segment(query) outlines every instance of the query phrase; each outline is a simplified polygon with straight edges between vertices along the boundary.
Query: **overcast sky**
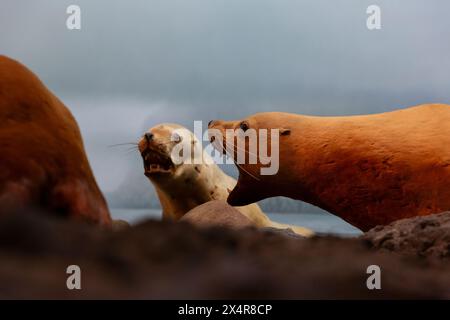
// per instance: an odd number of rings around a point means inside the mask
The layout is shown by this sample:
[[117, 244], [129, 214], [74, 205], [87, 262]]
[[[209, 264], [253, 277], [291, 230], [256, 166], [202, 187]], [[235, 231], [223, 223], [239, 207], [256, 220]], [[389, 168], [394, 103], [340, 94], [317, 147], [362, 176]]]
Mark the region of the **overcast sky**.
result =
[[[385, 111], [426, 102], [450, 102], [450, 2], [445, 0], [366, 1], [362, 0], [156, 0], [57, 0], [0, 0], [0, 52], [21, 61], [37, 73], [50, 89], [63, 100], [76, 116], [83, 132], [89, 157], [101, 186], [105, 190], [113, 190], [125, 176], [130, 167], [140, 165], [137, 154], [126, 155], [124, 149], [107, 148], [111, 144], [136, 140], [145, 128], [163, 121], [178, 122], [192, 127], [192, 120], [208, 120], [212, 118], [237, 118], [259, 111], [274, 110], [323, 115], [353, 114]], [[81, 7], [82, 30], [69, 32], [66, 27], [66, 7], [74, 3]], [[381, 6], [382, 30], [370, 31], [366, 28], [366, 9], [371, 3]]]

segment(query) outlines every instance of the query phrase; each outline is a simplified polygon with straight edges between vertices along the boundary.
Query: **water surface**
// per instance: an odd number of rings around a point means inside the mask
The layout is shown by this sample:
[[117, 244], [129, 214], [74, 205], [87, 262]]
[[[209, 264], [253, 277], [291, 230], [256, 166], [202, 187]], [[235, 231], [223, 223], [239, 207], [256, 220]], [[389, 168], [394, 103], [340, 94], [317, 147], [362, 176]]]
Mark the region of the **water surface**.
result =
[[[362, 233], [360, 230], [352, 226], [336, 216], [326, 213], [268, 213], [267, 215], [274, 221], [290, 224], [303, 226], [309, 228], [318, 233], [326, 233], [335, 234], [343, 236], [357, 236]], [[117, 209], [110, 209], [114, 219], [120, 219], [125, 220], [132, 224], [135, 224], [144, 220], [150, 219], [161, 220], [161, 210], [153, 209]]]

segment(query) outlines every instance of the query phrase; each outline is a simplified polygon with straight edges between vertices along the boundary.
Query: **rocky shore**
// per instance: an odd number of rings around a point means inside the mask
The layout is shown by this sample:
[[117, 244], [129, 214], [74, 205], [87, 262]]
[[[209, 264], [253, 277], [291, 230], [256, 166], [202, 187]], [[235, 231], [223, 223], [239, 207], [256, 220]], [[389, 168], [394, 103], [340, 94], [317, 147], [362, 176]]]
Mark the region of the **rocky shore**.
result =
[[[221, 227], [199, 228], [186, 223], [174, 223], [150, 221], [116, 232], [31, 212], [17, 214], [0, 214], [0, 298], [114, 299], [118, 298], [161, 299], [232, 298], [345, 299], [349, 298], [378, 299], [427, 298], [450, 299], [450, 212], [398, 221], [388, 226], [374, 228], [359, 238], [347, 239], [321, 235], [306, 240], [287, 232], [248, 228], [236, 230]], [[81, 269], [81, 290], [68, 290], [66, 286], [68, 265], [78, 265]], [[366, 285], [368, 265], [378, 265], [381, 269], [381, 290], [369, 290]]]

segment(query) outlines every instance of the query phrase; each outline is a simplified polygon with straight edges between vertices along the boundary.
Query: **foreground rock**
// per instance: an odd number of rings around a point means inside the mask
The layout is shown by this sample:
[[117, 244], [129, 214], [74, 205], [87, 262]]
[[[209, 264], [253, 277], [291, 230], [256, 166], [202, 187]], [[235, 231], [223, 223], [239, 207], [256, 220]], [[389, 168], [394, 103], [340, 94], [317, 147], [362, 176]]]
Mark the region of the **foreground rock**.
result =
[[[173, 223], [150, 221], [119, 232], [114, 232], [83, 224], [32, 214], [0, 215], [0, 298], [105, 298], [164, 298], [169, 299], [222, 298], [298, 298], [450, 298], [450, 264], [445, 259], [436, 264], [416, 256], [402, 257], [393, 253], [375, 252], [374, 244], [367, 239], [343, 239], [332, 237], [317, 237], [310, 239], [302, 239], [274, 232], [257, 230], [251, 228], [236, 230], [221, 228], [198, 228], [185, 223]], [[82, 290], [69, 291], [66, 287], [66, 267], [75, 264], [81, 267], [82, 274]], [[367, 290], [367, 267], [373, 264], [379, 265], [382, 271], [382, 290]]]
[[423, 257], [434, 259], [450, 260], [450, 211], [444, 213], [421, 217], [400, 220], [386, 226], [379, 226], [374, 228], [365, 234], [363, 238], [369, 241], [370, 245], [377, 249], [390, 252], [395, 252], [404, 255]]

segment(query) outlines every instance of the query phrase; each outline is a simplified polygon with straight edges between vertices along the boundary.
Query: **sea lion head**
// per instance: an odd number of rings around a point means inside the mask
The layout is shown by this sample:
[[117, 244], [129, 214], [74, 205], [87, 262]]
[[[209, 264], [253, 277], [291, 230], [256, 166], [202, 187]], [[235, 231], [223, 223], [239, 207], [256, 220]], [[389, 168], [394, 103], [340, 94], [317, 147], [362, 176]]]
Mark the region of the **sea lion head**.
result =
[[[211, 142], [216, 149], [232, 158], [237, 166], [239, 171], [239, 178], [236, 187], [231, 191], [227, 200], [230, 205], [235, 206], [241, 206], [250, 204], [271, 196], [276, 196], [275, 180], [271, 177], [278, 175], [280, 170], [279, 161], [279, 156], [286, 148], [285, 140], [290, 138], [291, 130], [288, 122], [283, 121], [283, 113], [268, 112], [270, 113], [259, 113], [240, 120], [231, 121], [215, 120], [209, 122], [208, 129], [209, 136]], [[270, 183], [271, 187], [267, 188], [267, 183]]]
[[164, 123], [155, 126], [144, 133], [138, 144], [138, 148], [143, 160], [144, 168], [144, 172], [147, 177], [154, 182], [158, 183], [162, 183], [171, 178], [181, 177], [186, 175], [186, 164], [194, 164], [196, 157], [202, 156], [202, 148], [201, 144], [192, 132], [185, 128], [176, 124]]

